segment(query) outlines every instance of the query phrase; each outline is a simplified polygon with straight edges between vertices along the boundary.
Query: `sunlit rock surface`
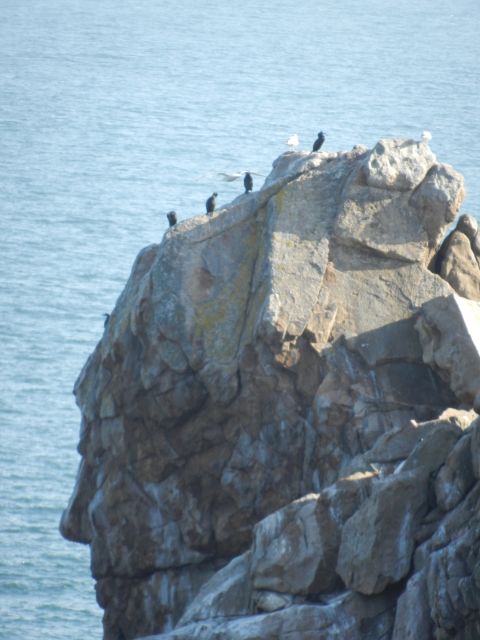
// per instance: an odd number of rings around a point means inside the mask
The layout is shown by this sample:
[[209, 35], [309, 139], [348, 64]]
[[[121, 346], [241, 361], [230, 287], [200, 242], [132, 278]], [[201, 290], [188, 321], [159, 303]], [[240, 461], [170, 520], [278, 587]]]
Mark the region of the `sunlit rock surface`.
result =
[[[442, 241], [462, 202], [464, 180], [453, 168], [438, 162], [427, 144], [408, 140], [381, 140], [372, 151], [360, 146], [343, 153], [286, 153], [277, 160], [261, 191], [243, 195], [213, 215], [192, 218], [167, 231], [162, 242], [141, 251], [100, 341], [77, 380], [75, 392], [82, 416], [79, 450], [82, 457], [77, 483], [61, 522], [63, 536], [90, 545], [98, 601], [104, 609], [104, 639], [123, 640], [156, 634], [166, 638], [309, 638], [378, 640], [426, 629], [437, 637], [471, 638], [478, 625], [478, 529], [466, 527], [465, 512], [477, 508], [479, 437], [476, 428], [478, 354], [472, 320], [479, 313], [477, 303], [459, 297], [435, 266], [453, 260]], [[417, 619], [413, 619], [412, 601], [418, 602]], [[463, 351], [454, 351], [454, 333]], [[468, 231], [471, 252], [476, 238]]]

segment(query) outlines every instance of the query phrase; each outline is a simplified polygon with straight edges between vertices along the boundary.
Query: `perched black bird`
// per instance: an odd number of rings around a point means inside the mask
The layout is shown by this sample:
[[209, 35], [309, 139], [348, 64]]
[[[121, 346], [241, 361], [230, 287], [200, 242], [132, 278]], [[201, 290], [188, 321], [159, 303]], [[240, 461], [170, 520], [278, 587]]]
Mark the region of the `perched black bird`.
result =
[[104, 323], [104, 327], [107, 327], [110, 317], [110, 314], [106, 313], [103, 314], [103, 315], [105, 318]]
[[207, 199], [206, 204], [206, 208], [207, 214], [211, 214], [214, 212], [216, 205], [216, 198], [219, 194], [215, 192]]
[[167, 215], [168, 223], [169, 221], [169, 226], [172, 227], [177, 223], [177, 216], [175, 211], [170, 211]]
[[253, 187], [253, 179], [250, 173], [246, 172], [244, 177], [244, 181], [245, 193], [252, 191]]
[[325, 136], [322, 130], [318, 134], [318, 136], [313, 145], [313, 151], [319, 151], [325, 140]]

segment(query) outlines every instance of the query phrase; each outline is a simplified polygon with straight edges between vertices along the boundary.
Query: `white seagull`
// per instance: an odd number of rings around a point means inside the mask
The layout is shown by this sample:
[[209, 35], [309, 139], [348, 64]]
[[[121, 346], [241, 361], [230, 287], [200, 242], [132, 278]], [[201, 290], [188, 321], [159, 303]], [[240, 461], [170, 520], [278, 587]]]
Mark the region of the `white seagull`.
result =
[[[218, 172], [218, 176], [222, 176], [222, 180], [228, 182], [232, 182], [239, 179], [244, 176], [247, 172], [248, 171], [240, 171], [236, 172], [233, 172], [229, 173], [225, 172]], [[249, 173], [253, 175], [262, 176], [260, 177], [265, 177], [264, 175], [260, 174], [250, 171]]]
[[432, 135], [430, 131], [423, 131], [421, 136], [421, 140], [423, 143], [427, 143], [432, 139]]
[[287, 146], [291, 148], [297, 147], [299, 144], [299, 138], [297, 134], [293, 134], [289, 136], [286, 142]]

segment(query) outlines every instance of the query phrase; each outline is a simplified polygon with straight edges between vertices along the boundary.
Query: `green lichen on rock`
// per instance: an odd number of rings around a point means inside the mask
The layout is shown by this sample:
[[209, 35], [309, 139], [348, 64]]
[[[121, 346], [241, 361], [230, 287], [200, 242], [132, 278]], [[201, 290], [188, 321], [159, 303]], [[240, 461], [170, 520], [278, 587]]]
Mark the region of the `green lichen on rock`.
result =
[[259, 230], [254, 221], [248, 221], [241, 230], [239, 239], [242, 250], [242, 260], [238, 263], [237, 268], [231, 277], [214, 276], [215, 280], [212, 289], [212, 293], [208, 299], [197, 304], [194, 311], [194, 340], [200, 340], [203, 344], [206, 360], [222, 363], [230, 361], [233, 354], [237, 354], [244, 328], [244, 312], [239, 314], [239, 310], [246, 310], [250, 296], [252, 279], [259, 246]]

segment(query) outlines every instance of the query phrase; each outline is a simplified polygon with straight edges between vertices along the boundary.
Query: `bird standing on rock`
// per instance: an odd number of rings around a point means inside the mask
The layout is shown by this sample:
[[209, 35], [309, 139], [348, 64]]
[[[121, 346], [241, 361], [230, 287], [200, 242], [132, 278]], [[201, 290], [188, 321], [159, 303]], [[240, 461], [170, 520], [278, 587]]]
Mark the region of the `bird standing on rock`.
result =
[[244, 181], [245, 193], [252, 191], [253, 187], [253, 180], [252, 175], [248, 172], [246, 172], [244, 177]]
[[423, 143], [427, 143], [432, 139], [432, 135], [430, 131], [423, 131], [422, 133], [421, 140]]
[[167, 215], [168, 223], [169, 221], [169, 226], [172, 227], [177, 223], [177, 216], [175, 211], [170, 211]]
[[313, 151], [315, 152], [320, 150], [325, 140], [325, 136], [322, 130], [318, 134], [318, 136], [313, 145]]
[[207, 199], [206, 204], [206, 208], [207, 214], [213, 214], [214, 211], [216, 206], [216, 198], [219, 194], [215, 192]]
[[298, 146], [299, 144], [299, 138], [297, 134], [293, 134], [288, 137], [286, 143], [289, 148], [294, 148]]

